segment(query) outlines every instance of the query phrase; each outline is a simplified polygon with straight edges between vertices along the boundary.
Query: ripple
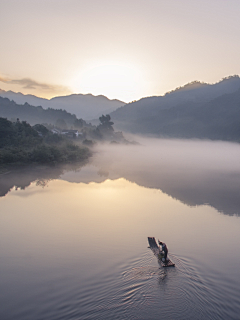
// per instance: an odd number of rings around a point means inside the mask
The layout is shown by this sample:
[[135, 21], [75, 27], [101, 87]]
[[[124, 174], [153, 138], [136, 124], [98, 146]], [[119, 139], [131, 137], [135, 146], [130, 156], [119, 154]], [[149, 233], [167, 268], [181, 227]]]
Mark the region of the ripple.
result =
[[[55, 282], [41, 287], [37, 296], [32, 299], [44, 307], [39, 308], [34, 304], [26, 306], [10, 319], [19, 319], [30, 320], [29, 315], [36, 320], [45, 319], [51, 320], [96, 319], [112, 320], [117, 319], [137, 319], [141, 320], [150, 319], [170, 319], [174, 320], [189, 319], [236, 319], [236, 310], [240, 310], [240, 298], [238, 284], [233, 279], [213, 270], [203, 270], [196, 261], [171, 254], [170, 258], [176, 263], [176, 268], [162, 268], [153, 253], [149, 250], [142, 254], [131, 258], [119, 264], [114, 263], [103, 271], [101, 269], [83, 282], [74, 277], [56, 278]], [[232, 299], [225, 299], [228, 295]]]

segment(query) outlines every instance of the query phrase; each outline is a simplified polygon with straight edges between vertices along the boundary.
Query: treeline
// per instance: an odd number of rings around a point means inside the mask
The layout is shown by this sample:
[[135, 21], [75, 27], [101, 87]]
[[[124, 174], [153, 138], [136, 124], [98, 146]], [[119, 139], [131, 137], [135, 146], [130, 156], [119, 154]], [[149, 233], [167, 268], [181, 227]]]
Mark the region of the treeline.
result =
[[82, 138], [89, 140], [105, 141], [126, 142], [121, 132], [115, 132], [112, 126], [114, 124], [109, 120], [111, 119], [109, 115], [99, 117], [100, 124], [96, 126], [86, 122], [85, 120], [76, 118], [76, 115], [70, 113], [64, 110], [59, 109], [59, 110], [49, 108], [44, 110], [41, 106], [36, 107], [32, 106], [27, 103], [23, 105], [16, 104], [14, 101], [10, 101], [8, 98], [4, 98], [0, 97], [0, 117], [6, 118], [14, 123], [18, 120], [25, 121], [33, 125], [38, 124], [42, 124], [50, 130], [55, 128], [60, 130], [67, 129], [67, 130], [72, 129], [78, 130], [81, 134]]
[[0, 118], [0, 165], [13, 164], [19, 163], [23, 164], [36, 163], [63, 163], [75, 161], [81, 161], [87, 159], [90, 155], [89, 149], [83, 146], [75, 145], [72, 141], [61, 136], [54, 134], [44, 126], [39, 124], [32, 126], [25, 121], [20, 121], [12, 122], [4, 118]]
[[194, 82], [167, 94], [165, 96], [145, 98], [133, 103], [120, 108], [111, 114], [111, 116], [118, 127], [125, 131], [139, 134], [154, 135], [158, 137], [182, 138], [187, 139], [191, 138], [219, 140], [240, 142], [240, 78], [237, 76], [224, 79], [220, 82], [213, 85], [205, 84]]
[[9, 100], [8, 98], [4, 98], [0, 97], [0, 116], [14, 121], [18, 118], [18, 119], [26, 121], [32, 125], [41, 123], [45, 123], [55, 125], [65, 126], [65, 128], [70, 127], [74, 127], [76, 123], [76, 125], [92, 126], [86, 123], [83, 119], [77, 119], [76, 115], [70, 113], [65, 110], [59, 109], [60, 110], [49, 108], [44, 110], [41, 105], [36, 107], [25, 103], [24, 105], [20, 105], [14, 102]]

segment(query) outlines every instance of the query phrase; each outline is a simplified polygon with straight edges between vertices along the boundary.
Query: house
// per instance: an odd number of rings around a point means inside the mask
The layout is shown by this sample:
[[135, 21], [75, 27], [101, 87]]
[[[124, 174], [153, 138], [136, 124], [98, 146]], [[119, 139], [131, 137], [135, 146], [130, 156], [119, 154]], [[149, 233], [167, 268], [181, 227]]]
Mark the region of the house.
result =
[[55, 134], [59, 134], [57, 135], [61, 134], [61, 130], [57, 129], [58, 128], [55, 128], [51, 129], [51, 132]]
[[78, 136], [83, 134], [77, 130], [63, 130], [62, 129], [61, 134], [71, 138], [80, 137]]

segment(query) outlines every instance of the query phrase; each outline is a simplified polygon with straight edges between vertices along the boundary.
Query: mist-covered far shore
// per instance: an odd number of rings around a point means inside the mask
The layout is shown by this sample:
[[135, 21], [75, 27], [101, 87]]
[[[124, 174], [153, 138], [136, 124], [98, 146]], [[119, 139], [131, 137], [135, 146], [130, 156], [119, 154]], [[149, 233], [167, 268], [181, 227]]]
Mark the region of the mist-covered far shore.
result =
[[132, 145], [125, 145], [104, 143], [94, 146], [93, 151], [93, 155], [89, 161], [84, 166], [76, 164], [74, 168], [67, 167], [63, 170], [58, 166], [46, 169], [37, 169], [35, 174], [34, 168], [29, 169], [30, 175], [26, 167], [24, 175], [18, 170], [0, 176], [3, 190], [1, 194], [6, 194], [4, 187], [7, 181], [11, 181], [11, 186], [9, 186], [7, 192], [15, 185], [20, 187], [23, 176], [29, 177], [28, 183], [40, 180], [48, 182], [48, 177], [51, 179], [61, 179], [73, 183], [102, 183], [108, 179], [112, 180], [123, 178], [142, 187], [159, 190], [180, 201], [190, 206], [209, 205], [221, 212], [230, 215], [240, 215], [240, 200], [239, 196], [240, 184], [240, 144], [234, 143], [204, 140], [206, 141], [191, 140], [142, 138], [138, 136], [130, 136], [140, 144]]

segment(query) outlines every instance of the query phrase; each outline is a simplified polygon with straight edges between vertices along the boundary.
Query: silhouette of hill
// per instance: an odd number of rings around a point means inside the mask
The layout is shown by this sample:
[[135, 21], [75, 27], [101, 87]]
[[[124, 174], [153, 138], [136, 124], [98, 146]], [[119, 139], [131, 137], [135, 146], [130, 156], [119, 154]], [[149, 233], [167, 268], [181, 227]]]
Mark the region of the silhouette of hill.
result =
[[0, 117], [6, 118], [10, 120], [12, 119], [16, 120], [18, 118], [28, 122], [32, 125], [40, 123], [56, 124], [57, 120], [61, 119], [65, 121], [67, 125], [72, 125], [76, 119], [77, 119], [75, 115], [71, 114], [64, 110], [47, 109], [47, 111], [40, 106], [36, 107], [26, 103], [23, 105], [16, 104], [14, 101], [10, 101], [8, 98], [4, 98], [0, 97]]
[[227, 77], [214, 85], [197, 82], [193, 82], [163, 95], [165, 96], [144, 98], [136, 102], [128, 104], [111, 113], [111, 117], [119, 129], [129, 131], [133, 133], [152, 134], [159, 136], [183, 138], [203, 138], [240, 141], [240, 80], [239, 76]]
[[78, 118], [82, 118], [88, 120], [97, 118], [103, 114], [108, 114], [112, 112], [126, 103], [115, 99], [111, 100], [104, 96], [103, 95], [95, 96], [91, 94], [71, 94], [73, 95], [55, 97], [49, 100], [47, 99], [37, 97], [33, 95], [25, 95], [21, 93], [16, 93], [12, 91], [8, 91], [0, 90], [0, 96], [14, 101], [18, 104], [23, 104], [26, 102], [31, 105], [36, 106], [41, 106], [45, 109], [49, 108], [56, 109], [61, 109], [65, 110], [70, 113], [75, 114]]

